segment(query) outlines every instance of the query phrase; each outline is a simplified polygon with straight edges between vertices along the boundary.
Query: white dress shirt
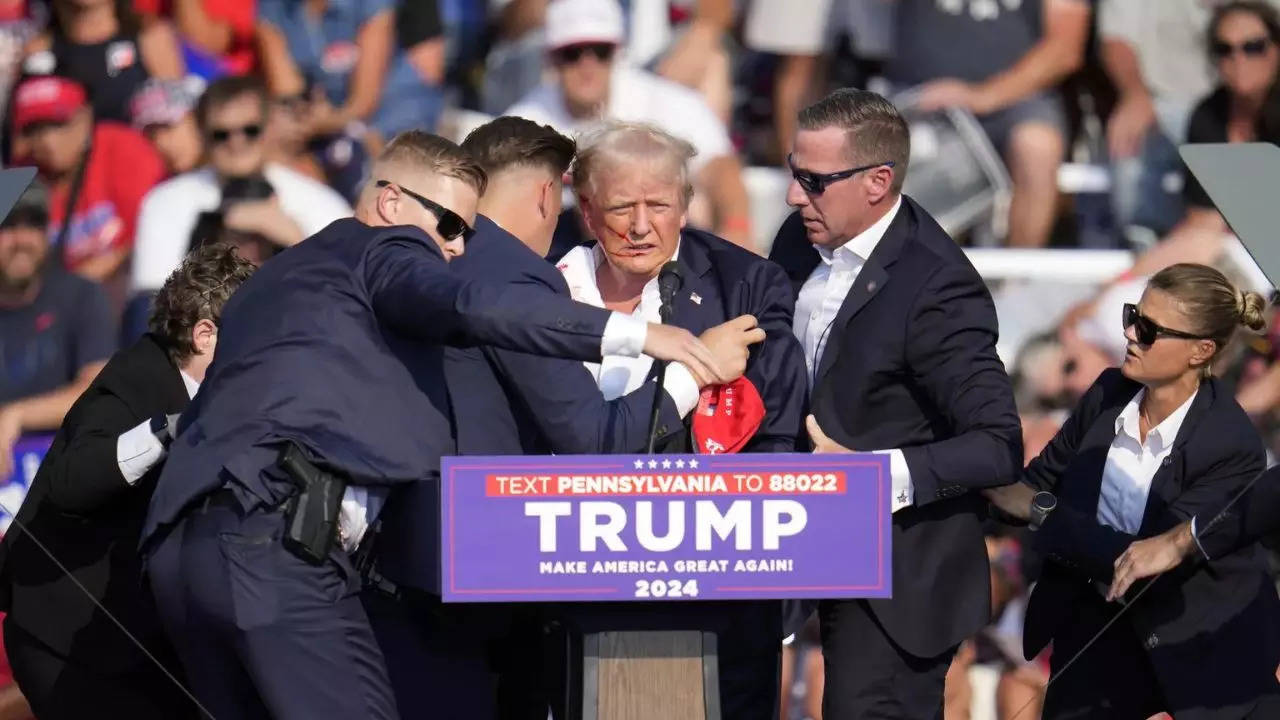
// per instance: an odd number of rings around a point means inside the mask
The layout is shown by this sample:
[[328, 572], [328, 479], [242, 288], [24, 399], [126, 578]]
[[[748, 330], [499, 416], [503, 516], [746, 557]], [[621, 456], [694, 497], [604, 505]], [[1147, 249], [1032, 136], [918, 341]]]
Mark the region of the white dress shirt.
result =
[[[604, 352], [601, 363], [584, 363], [595, 379], [606, 401], [621, 397], [641, 387], [649, 373], [653, 360], [650, 356]], [[597, 270], [606, 260], [598, 244], [590, 247], [580, 246], [568, 252], [557, 265], [569, 287], [571, 297], [576, 301], [603, 308], [604, 303], [597, 281]], [[695, 408], [700, 396], [700, 389], [689, 371], [680, 363], [669, 363], [663, 386], [672, 398], [682, 419]], [[648, 281], [642, 290], [640, 303], [631, 316], [615, 312], [611, 317], [631, 318], [634, 323], [659, 323], [661, 303], [657, 278]], [[678, 244], [672, 259], [678, 258]]]
[[1143, 438], [1140, 429], [1140, 404], [1145, 394], [1145, 389], [1140, 391], [1124, 408], [1115, 421], [1115, 435], [1105, 462], [1097, 510], [1098, 523], [1135, 536], [1141, 527], [1149, 493], [1154, 476], [1170, 453], [1177, 434], [1195, 398], [1196, 392]]
[[[833, 250], [823, 247], [816, 247], [821, 261], [802, 286], [798, 295], [793, 323], [793, 331], [803, 346], [809, 376], [811, 393], [816, 383], [816, 373], [833, 324], [841, 306], [852, 289], [865, 263], [885, 234], [900, 210], [901, 200], [900, 195], [889, 211], [875, 223], [861, 233]], [[892, 485], [892, 511], [913, 505], [914, 491], [905, 457], [899, 449], [872, 452], [889, 453]]]

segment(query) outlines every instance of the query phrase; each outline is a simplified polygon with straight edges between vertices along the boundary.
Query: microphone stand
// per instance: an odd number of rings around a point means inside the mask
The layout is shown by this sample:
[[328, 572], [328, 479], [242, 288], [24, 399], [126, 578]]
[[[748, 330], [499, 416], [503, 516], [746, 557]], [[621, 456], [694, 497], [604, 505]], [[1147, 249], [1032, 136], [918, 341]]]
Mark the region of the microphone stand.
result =
[[[665, 376], [668, 362], [654, 359], [657, 366], [656, 382], [654, 390], [649, 427], [647, 449], [648, 454], [654, 453], [658, 431], [657, 427], [663, 398]], [[659, 312], [661, 324], [669, 324], [672, 315], [671, 298], [666, 296], [661, 303]]]

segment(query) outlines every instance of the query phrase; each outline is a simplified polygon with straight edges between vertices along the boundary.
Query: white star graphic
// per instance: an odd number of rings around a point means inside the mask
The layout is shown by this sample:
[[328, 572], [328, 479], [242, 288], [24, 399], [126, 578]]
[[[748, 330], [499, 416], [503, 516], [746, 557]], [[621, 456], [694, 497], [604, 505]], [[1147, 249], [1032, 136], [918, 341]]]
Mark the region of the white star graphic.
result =
[[662, 465], [664, 469], [668, 469], [672, 467], [672, 463], [669, 459], [665, 459], [662, 461]]
[[644, 461], [638, 459], [634, 461], [634, 465], [635, 469], [642, 469], [644, 466]]
[[682, 459], [678, 459], [675, 463], [677, 468], [684, 468], [686, 462]]
[[656, 469], [657, 465], [657, 461], [652, 459], [648, 461], [648, 467], [651, 469]]
[[699, 461], [695, 459], [688, 460], [688, 464], [690, 468], [697, 468], [699, 464]]

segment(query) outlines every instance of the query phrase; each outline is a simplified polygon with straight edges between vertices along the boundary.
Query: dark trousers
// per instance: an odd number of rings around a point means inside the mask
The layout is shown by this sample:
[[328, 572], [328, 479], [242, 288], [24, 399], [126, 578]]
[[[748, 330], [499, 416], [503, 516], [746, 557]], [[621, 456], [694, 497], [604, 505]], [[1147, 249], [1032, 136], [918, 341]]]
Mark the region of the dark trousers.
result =
[[865, 601], [824, 601], [818, 606], [825, 667], [824, 675], [823, 720], [942, 720], [945, 677], [956, 648], [934, 657], [924, 658], [911, 655], [894, 643], [874, 617]]
[[438, 596], [407, 590], [397, 598], [377, 590], [366, 589], [363, 599], [372, 627], [384, 655], [399, 710], [404, 718], [437, 718], [441, 720], [546, 720], [548, 710], [542, 686], [541, 628], [530, 609], [498, 604], [443, 604]]
[[4, 621], [4, 647], [16, 681], [36, 716], [42, 720], [81, 720], [85, 718], [108, 720], [176, 720], [196, 717], [195, 707], [182, 690], [157, 667], [151, 664], [124, 670], [114, 666], [112, 657], [77, 658], [65, 656], [49, 647], [14, 623], [10, 617]]
[[190, 685], [200, 702], [217, 718], [274, 718], [278, 720], [329, 718], [394, 719], [398, 716], [385, 665], [359, 597], [360, 583], [344, 553], [336, 550], [322, 566], [308, 564], [285, 549], [280, 540], [285, 520], [280, 510], [243, 512], [227, 492], [219, 492], [188, 513], [159, 545], [149, 560], [152, 587], [163, 624], [182, 659]]

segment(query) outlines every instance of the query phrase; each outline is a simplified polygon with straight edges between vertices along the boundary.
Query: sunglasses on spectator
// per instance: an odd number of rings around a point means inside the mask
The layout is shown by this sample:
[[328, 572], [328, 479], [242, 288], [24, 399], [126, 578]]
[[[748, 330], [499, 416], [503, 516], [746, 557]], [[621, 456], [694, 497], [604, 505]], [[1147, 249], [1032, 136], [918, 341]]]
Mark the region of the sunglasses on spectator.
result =
[[580, 61], [585, 54], [592, 54], [600, 63], [608, 62], [612, 57], [615, 51], [615, 45], [608, 43], [586, 43], [559, 48], [553, 52], [554, 58], [558, 64], [571, 65]]
[[1262, 56], [1268, 48], [1269, 42], [1268, 37], [1257, 37], [1245, 41], [1237, 45], [1221, 40], [1215, 40], [1211, 46], [1211, 54], [1218, 59], [1225, 59], [1237, 53], [1242, 53], [1244, 56], [1254, 58]]
[[451, 241], [460, 237], [466, 242], [475, 232], [462, 218], [452, 211], [427, 198], [404, 187], [386, 180], [379, 180], [375, 183], [377, 187], [395, 187], [401, 192], [415, 200], [437, 218], [437, 232], [447, 241]]
[[894, 167], [895, 163], [891, 161], [871, 164], [831, 173], [822, 174], [796, 167], [793, 162], [792, 155], [788, 153], [787, 162], [793, 177], [806, 192], [816, 195], [821, 195], [828, 185], [851, 177], [859, 173], [882, 166], [890, 168]]
[[217, 128], [213, 129], [209, 132], [209, 136], [212, 142], [216, 144], [222, 144], [228, 142], [235, 134], [243, 135], [245, 139], [252, 142], [258, 139], [262, 132], [262, 128], [261, 124], [250, 124], [239, 127], [231, 128]]
[[1131, 303], [1126, 303], [1123, 307], [1123, 326], [1126, 330], [1132, 326], [1135, 330], [1135, 336], [1139, 344], [1146, 346], [1152, 345], [1159, 337], [1170, 337], [1184, 339], [1199, 340], [1212, 339], [1205, 336], [1163, 327], [1141, 314], [1136, 305]]

